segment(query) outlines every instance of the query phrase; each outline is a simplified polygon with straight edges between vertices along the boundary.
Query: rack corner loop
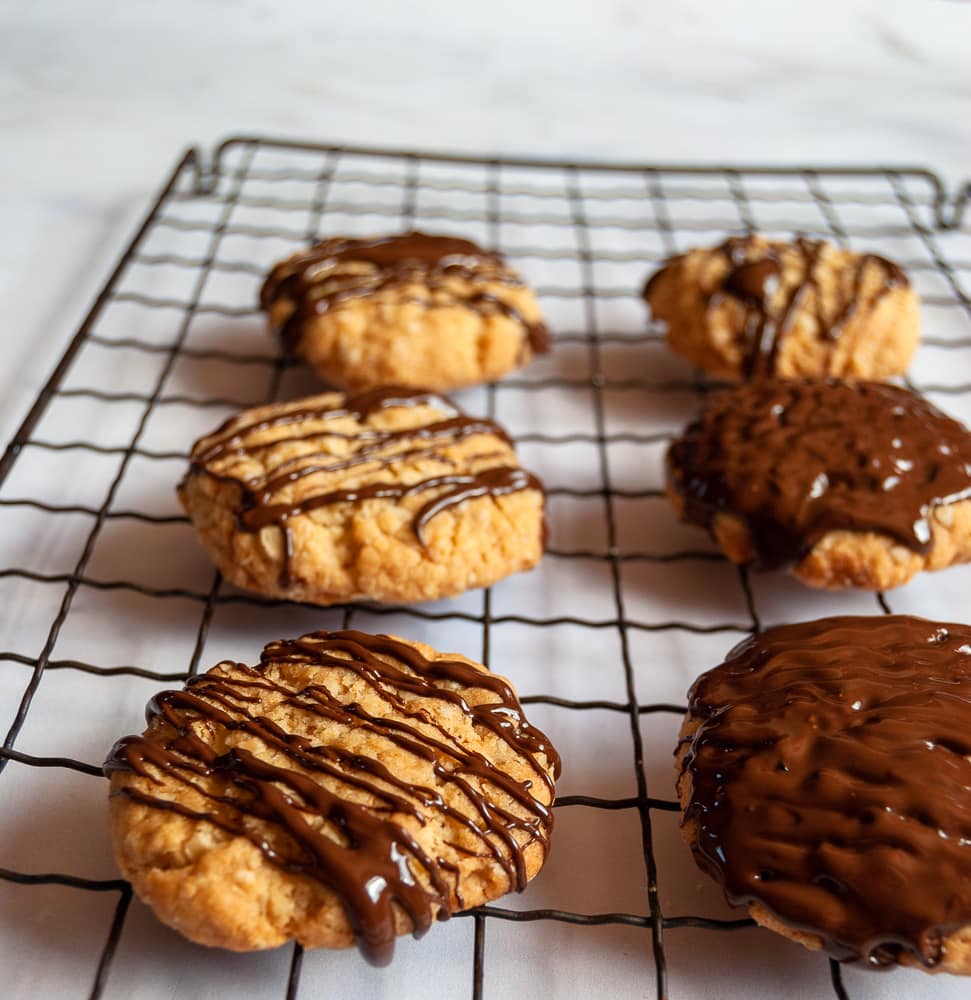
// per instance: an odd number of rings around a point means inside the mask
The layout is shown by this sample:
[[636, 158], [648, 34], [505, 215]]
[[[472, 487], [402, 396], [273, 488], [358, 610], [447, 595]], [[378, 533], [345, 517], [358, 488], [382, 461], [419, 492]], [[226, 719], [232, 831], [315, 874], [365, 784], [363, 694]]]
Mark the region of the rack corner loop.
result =
[[198, 146], [192, 146], [187, 149], [183, 163], [186, 170], [191, 171], [191, 192], [193, 196], [200, 197], [212, 194], [215, 188], [218, 167], [217, 156], [207, 154]]

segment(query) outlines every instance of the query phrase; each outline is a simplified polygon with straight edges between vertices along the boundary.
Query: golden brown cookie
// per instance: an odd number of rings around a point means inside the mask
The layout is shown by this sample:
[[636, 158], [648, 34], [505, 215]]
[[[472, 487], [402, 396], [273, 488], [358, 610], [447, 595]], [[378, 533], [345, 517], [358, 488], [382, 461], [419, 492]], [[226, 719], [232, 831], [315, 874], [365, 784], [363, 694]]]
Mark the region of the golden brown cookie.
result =
[[902, 616], [833, 618], [775, 628], [744, 641], [693, 684], [676, 754], [684, 837], [700, 867], [720, 883], [730, 904], [747, 906], [756, 921], [812, 949], [824, 949], [837, 960], [877, 967], [900, 964], [971, 975], [971, 794], [971, 627]]
[[497, 423], [468, 416], [442, 397], [412, 389], [386, 388], [351, 397], [333, 393], [241, 412], [194, 445], [189, 470], [179, 487], [179, 496], [206, 548], [224, 576], [237, 585], [267, 595], [325, 605], [361, 599], [394, 603], [431, 600], [490, 585], [510, 573], [532, 568], [542, 555], [545, 534], [543, 487], [537, 478], [519, 466], [510, 439]]
[[971, 432], [911, 391], [882, 383], [759, 379], [710, 396], [700, 417], [669, 448], [667, 459], [667, 493], [682, 519], [708, 529], [730, 560], [763, 568], [790, 567], [808, 585], [832, 589], [851, 587], [882, 590], [903, 584], [920, 570], [934, 570], [971, 560]]
[[117, 862], [137, 893], [163, 921], [198, 943], [238, 950], [264, 949], [295, 939], [308, 947], [345, 948], [356, 941], [376, 965], [390, 960], [396, 935], [424, 933], [433, 922], [525, 886], [545, 862], [553, 820], [551, 808], [559, 760], [545, 736], [526, 721], [510, 683], [468, 659], [397, 638], [346, 631], [316, 633], [267, 645], [257, 667], [226, 661], [190, 681], [184, 690], [163, 691], [149, 703], [147, 732], [118, 741], [104, 766], [111, 779], [111, 825]]
[[410, 232], [376, 239], [331, 238], [274, 266], [262, 287], [261, 303], [288, 350], [307, 361], [324, 380], [346, 389], [359, 390], [390, 384], [413, 386], [443, 391], [494, 380], [548, 350], [548, 334], [533, 292], [499, 254], [487, 252], [468, 240]]
[[731, 238], [716, 247], [692, 250], [669, 260], [646, 284], [643, 295], [654, 317], [665, 322], [669, 347], [705, 371], [734, 381], [759, 376], [883, 379], [906, 371], [919, 340], [918, 299], [903, 271], [895, 264], [874, 254], [857, 254], [825, 242], [798, 237], [791, 242], [770, 241], [758, 235]]

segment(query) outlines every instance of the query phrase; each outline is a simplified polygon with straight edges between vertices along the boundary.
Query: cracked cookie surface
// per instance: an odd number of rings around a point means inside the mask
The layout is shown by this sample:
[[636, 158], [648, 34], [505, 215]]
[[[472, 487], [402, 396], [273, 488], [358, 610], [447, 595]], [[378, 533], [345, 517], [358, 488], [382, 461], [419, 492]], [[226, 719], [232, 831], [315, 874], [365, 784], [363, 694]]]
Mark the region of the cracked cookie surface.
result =
[[310, 364], [326, 382], [354, 391], [390, 384], [445, 391], [494, 380], [548, 351], [548, 334], [533, 292], [499, 254], [486, 251], [468, 240], [411, 232], [373, 239], [331, 238], [274, 266], [261, 289], [260, 303], [289, 350]]
[[257, 667], [227, 661], [188, 681], [186, 689], [160, 692], [148, 705], [148, 730], [117, 742], [104, 767], [111, 780], [111, 824], [116, 858], [126, 878], [162, 920], [195, 942], [242, 951], [269, 948], [294, 939], [309, 947], [346, 947], [355, 942], [375, 965], [389, 962], [398, 934], [422, 935], [434, 921], [524, 887], [545, 862], [553, 823], [552, 804], [559, 759], [545, 735], [528, 723], [510, 683], [471, 660], [399, 638], [348, 631], [315, 633], [266, 645]]
[[716, 247], [693, 249], [669, 260], [645, 285], [644, 297], [654, 317], [666, 323], [669, 346], [701, 369], [732, 381], [761, 376], [881, 379], [906, 372], [919, 340], [919, 302], [904, 272], [896, 264], [877, 255], [853, 253], [823, 241], [799, 237], [790, 242], [770, 241], [758, 235], [730, 238]]
[[496, 422], [467, 416], [443, 397], [412, 389], [387, 388], [353, 396], [330, 394], [254, 408], [234, 417], [193, 447], [189, 470], [179, 486], [179, 496], [204, 545], [225, 577], [239, 586], [267, 595], [325, 605], [361, 599], [385, 602], [415, 602], [454, 596], [470, 588], [489, 586], [508, 574], [533, 567], [542, 555], [545, 538], [543, 485], [519, 465], [510, 439]]

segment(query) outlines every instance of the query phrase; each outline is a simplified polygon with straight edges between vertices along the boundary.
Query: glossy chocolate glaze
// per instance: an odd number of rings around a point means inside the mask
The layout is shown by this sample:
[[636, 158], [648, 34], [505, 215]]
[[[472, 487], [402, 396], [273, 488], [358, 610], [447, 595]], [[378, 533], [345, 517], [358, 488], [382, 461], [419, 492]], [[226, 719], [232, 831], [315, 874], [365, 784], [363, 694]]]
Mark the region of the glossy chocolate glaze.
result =
[[[432, 291], [447, 294], [449, 304], [459, 304], [484, 315], [503, 314], [522, 324], [533, 353], [545, 353], [549, 348], [549, 332], [542, 322], [530, 322], [509, 303], [485, 291], [457, 292], [453, 283], [455, 279], [478, 283], [487, 282], [518, 287], [521, 282], [500, 254], [487, 252], [469, 240], [412, 232], [374, 239], [331, 238], [274, 266], [260, 292], [260, 306], [267, 311], [280, 299], [292, 301], [294, 309], [281, 327], [281, 335], [288, 350], [297, 350], [306, 321], [336, 308], [348, 301], [417, 282]], [[330, 275], [333, 267], [348, 264], [371, 265], [352, 274], [342, 268], [337, 276]]]
[[[543, 491], [542, 483], [532, 474], [516, 466], [495, 465], [470, 473], [440, 474], [407, 484], [390, 477], [343, 488], [313, 490], [296, 500], [284, 499], [294, 484], [313, 476], [346, 471], [361, 476], [389, 469], [394, 465], [430, 458], [445, 462], [442, 451], [473, 435], [491, 435], [510, 445], [506, 431], [493, 421], [467, 416], [442, 397], [420, 390], [386, 387], [346, 398], [337, 408], [318, 404], [288, 408], [272, 417], [247, 422], [233, 417], [208, 437], [199, 441], [193, 449], [189, 475], [204, 475], [238, 487], [240, 496], [235, 513], [239, 530], [254, 532], [272, 524], [282, 528], [285, 543], [280, 585], [287, 585], [292, 547], [288, 521], [326, 505], [380, 498], [396, 500], [428, 492], [433, 494], [415, 513], [411, 522], [418, 540], [425, 545], [424, 529], [435, 516], [468, 500], [485, 496], [498, 497], [529, 489]], [[448, 415], [425, 425], [393, 430], [366, 428], [354, 433], [302, 429], [304, 424], [350, 417], [362, 422], [382, 409], [433, 405]], [[314, 442], [314, 447], [267, 469], [262, 475], [244, 479], [215, 470], [223, 462], [251, 458], [265, 459], [282, 442]], [[293, 433], [260, 444], [254, 437], [271, 428], [293, 428]], [[335, 441], [352, 443], [352, 453], [343, 458], [333, 454], [329, 444]], [[495, 450], [470, 455], [468, 460], [492, 458]]]
[[689, 719], [698, 724], [681, 743], [682, 798], [696, 861], [719, 881], [732, 904], [760, 903], [788, 927], [818, 935], [834, 958], [880, 967], [895, 963], [903, 952], [930, 969], [948, 958], [943, 939], [971, 921], [971, 628], [903, 616], [842, 617], [774, 628], [748, 639], [731, 651], [724, 663], [698, 678], [689, 695]]
[[796, 562], [827, 532], [839, 529], [880, 532], [918, 552], [928, 552], [933, 539], [928, 519], [935, 506], [971, 497], [971, 432], [913, 392], [890, 385], [864, 382], [757, 380], [711, 396], [702, 414], [668, 450], [668, 487], [682, 499], [685, 519], [709, 528], [719, 512], [737, 514], [746, 524], [759, 566], [776, 567]]
[[[707, 308], [716, 305], [726, 297], [738, 300], [745, 308], [744, 320], [739, 334], [743, 345], [742, 375], [747, 378], [774, 375], [781, 346], [801, 309], [810, 309], [815, 319], [817, 337], [835, 343], [846, 324], [862, 304], [865, 283], [870, 275], [879, 274], [879, 281], [865, 299], [867, 307], [872, 308], [881, 297], [895, 288], [910, 286], [906, 274], [893, 262], [874, 254], [856, 255], [852, 263], [852, 286], [847, 296], [836, 296], [843, 304], [833, 311], [825, 309], [819, 279], [825, 242], [798, 236], [790, 245], [798, 254], [795, 273], [787, 273], [777, 244], [768, 244], [752, 236], [728, 238], [714, 250], [726, 260], [728, 269], [719, 286], [708, 295]], [[648, 300], [666, 269], [662, 269], [650, 278], [644, 288], [644, 297]], [[676, 256], [668, 264], [682, 258]]]
[[[316, 880], [336, 892], [365, 956], [375, 964], [387, 964], [393, 953], [396, 907], [408, 914], [416, 937], [463, 906], [459, 866], [428, 854], [410, 830], [442, 818], [461, 827], [477, 846], [472, 850], [455, 845], [458, 853], [490, 860], [502, 870], [512, 890], [526, 885], [525, 850], [536, 842], [546, 854], [552, 827], [553, 776], [559, 776], [560, 760], [545, 735], [525, 721], [519, 700], [504, 679], [458, 660], [428, 660], [420, 651], [393, 638], [349, 631], [316, 633], [267, 645], [257, 668], [228, 663], [229, 677], [211, 672], [189, 679], [185, 690], [161, 692], [147, 705], [148, 732], [116, 742], [104, 766], [105, 773], [131, 772], [149, 780], [122, 786], [117, 793], [143, 804], [205, 822], [250, 841], [268, 861], [286, 871]], [[462, 726], [446, 726], [435, 720], [436, 706], [459, 713], [480, 739], [485, 729], [530, 766], [533, 778], [518, 781], [464, 740]], [[333, 741], [320, 744], [286, 732], [261, 713], [259, 699], [266, 696], [333, 725]], [[431, 766], [439, 787], [419, 786], [396, 775], [379, 759], [389, 746]], [[387, 710], [371, 715], [358, 702], [344, 703], [332, 690], [348, 672], [380, 698]], [[342, 735], [349, 727], [374, 738], [375, 756], [344, 748]], [[273, 764], [252, 752], [253, 738], [273, 757]]]

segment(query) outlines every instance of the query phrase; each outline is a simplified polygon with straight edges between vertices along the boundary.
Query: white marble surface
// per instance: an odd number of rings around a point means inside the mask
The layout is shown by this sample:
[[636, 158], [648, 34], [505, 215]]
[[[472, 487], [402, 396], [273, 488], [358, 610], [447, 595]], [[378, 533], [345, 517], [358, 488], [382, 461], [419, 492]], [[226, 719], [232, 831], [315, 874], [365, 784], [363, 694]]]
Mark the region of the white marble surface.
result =
[[[7, 440], [66, 343], [156, 187], [183, 147], [242, 131], [381, 145], [665, 162], [914, 163], [937, 169], [950, 184], [971, 173], [970, 4], [953, 2], [681, 3], [373, 3], [167, 2], [0, 2], [0, 300], [5, 304], [0, 379], [0, 436]], [[487, 995], [636, 996], [650, 994], [653, 974], [642, 929], [575, 930], [566, 924], [489, 922]], [[85, 775], [10, 765], [0, 783], [0, 865], [105, 878], [115, 874], [103, 834], [103, 804]], [[15, 997], [86, 994], [115, 899], [102, 896], [93, 910], [58, 890], [12, 890], [4, 898], [31, 900], [29, 925], [0, 898], [0, 962]], [[638, 823], [633, 815], [564, 808], [551, 870], [511, 906], [642, 912], [645, 898]], [[291, 953], [239, 957], [205, 952], [166, 932], [137, 904], [127, 922], [106, 995], [173, 996], [281, 995]], [[824, 961], [751, 929], [736, 936], [669, 933], [673, 996], [686, 999], [831, 995]], [[82, 588], [53, 654], [171, 671], [187, 661], [198, 624], [199, 605], [178, 601], [149, 605], [129, 593]], [[157, 683], [63, 671], [45, 677], [18, 745], [24, 752], [95, 760], [115, 735], [133, 725]], [[423, 943], [403, 942], [396, 965], [385, 974], [364, 968], [355, 954], [307, 956], [301, 996], [422, 996], [432, 973], [441, 996], [469, 995], [472, 921], [455, 919]], [[493, 651], [525, 691], [577, 698], [626, 697], [615, 634], [591, 629], [545, 630], [540, 641], [517, 626], [493, 631]], [[95, 579], [131, 578], [206, 592], [213, 574], [185, 524], [127, 530], [122, 519], [106, 526], [87, 569]], [[736, 574], [721, 563], [662, 573], [634, 563], [623, 568], [630, 616], [649, 622], [689, 613], [704, 623], [747, 622]], [[537, 706], [538, 722], [549, 728], [571, 762], [562, 791], [624, 797], [635, 793], [626, 720]], [[495, 613], [570, 613], [606, 618], [612, 613], [606, 567], [549, 558], [536, 573], [507, 581], [493, 592]], [[642, 631], [630, 639], [641, 700], [679, 701], [702, 660], [713, 663], [736, 636]], [[84, 523], [60, 516], [58, 532], [34, 511], [8, 508], [0, 528], [1, 566], [28, 559], [42, 572], [61, 573], [76, 561]], [[250, 609], [219, 605], [203, 657], [247, 656], [274, 635], [332, 623], [308, 608]], [[669, 813], [654, 815], [665, 912], [731, 916], [711, 883], [695, 872]], [[51, 503], [100, 502], [107, 473], [101, 459], [55, 456], [19, 479]], [[758, 579], [755, 594], [766, 623], [839, 611], [875, 611], [872, 595], [812, 595], [777, 575]], [[3, 590], [5, 613], [0, 647], [36, 655], [59, 601], [60, 589]], [[582, 393], [561, 391], [536, 404], [499, 392], [499, 414], [514, 430], [588, 427]], [[620, 548], [704, 547], [661, 503], [647, 516], [634, 503], [618, 503]], [[914, 583], [890, 598], [894, 610], [962, 616], [971, 566]], [[963, 997], [961, 982], [901, 973], [881, 978], [851, 971], [846, 975], [852, 998]], [[656, 411], [618, 391], [607, 401], [609, 431], [669, 431], [689, 415], [694, 396]], [[118, 505], [175, 514], [171, 485], [182, 464], [162, 462], [124, 479]], [[667, 796], [676, 717], [643, 723], [647, 778]], [[553, 513], [554, 544], [569, 549], [598, 544], [586, 507], [559, 499]], [[150, 445], [178, 450], [217, 415], [177, 409], [147, 431]], [[604, 353], [615, 377], [647, 369], [685, 377], [683, 363], [651, 347]], [[534, 448], [528, 458], [550, 482], [571, 482], [594, 466], [585, 452]], [[900, 252], [927, 265], [914, 276], [922, 295], [953, 296], [919, 239], [902, 238]], [[262, 323], [220, 324], [211, 315], [192, 328], [191, 337], [233, 337], [265, 351]], [[917, 358], [921, 381], [953, 384], [971, 378], [946, 352], [929, 350]], [[476, 656], [479, 627], [452, 620], [417, 636]], [[659, 464], [620, 446], [617, 465], [629, 488], [656, 488]], [[926, 313], [938, 337], [967, 337], [967, 315], [951, 302]], [[536, 377], [584, 370], [585, 354], [565, 347], [530, 370]], [[24, 674], [0, 669], [0, 729], [5, 730], [21, 692]], [[130, 386], [152, 385], [158, 358], [142, 354], [116, 376]], [[211, 395], [214, 387], [187, 370], [176, 374], [167, 390]], [[620, 328], [640, 330], [643, 314], [606, 302]], [[84, 412], [48, 425], [65, 439], [83, 433]], [[583, 322], [579, 303], [552, 303], [566, 329]], [[252, 302], [253, 287], [226, 284], [238, 306]], [[359, 626], [394, 629], [397, 623], [360, 613]], [[970, 261], [969, 238], [954, 237], [947, 249]], [[965, 395], [934, 400], [969, 417]], [[534, 259], [524, 263], [531, 279], [555, 282]], [[482, 596], [470, 593], [456, 605], [478, 613]], [[229, 384], [228, 395], [257, 394], [256, 384]], [[95, 351], [78, 383], [98, 377]], [[144, 332], [113, 322], [113, 336]], [[623, 280], [638, 280], [643, 264], [634, 262]], [[101, 422], [99, 433], [128, 435]]]
[[823, 0], [814, 3], [600, 0], [470, 3], [371, 1], [367, 3], [177, 0], [164, 3], [54, 0], [32, 3], [0, 0], [0, 300], [5, 303], [0, 381], [0, 439], [7, 441], [160, 178], [185, 144], [210, 144], [232, 131], [249, 131], [383, 145], [669, 161], [914, 162], [938, 169], [949, 181], [971, 173], [971, 4], [944, 0]]

